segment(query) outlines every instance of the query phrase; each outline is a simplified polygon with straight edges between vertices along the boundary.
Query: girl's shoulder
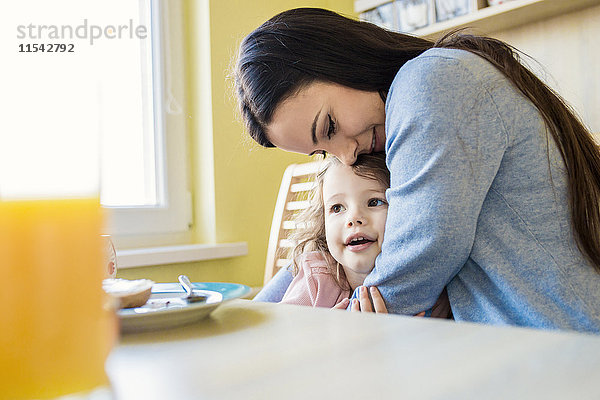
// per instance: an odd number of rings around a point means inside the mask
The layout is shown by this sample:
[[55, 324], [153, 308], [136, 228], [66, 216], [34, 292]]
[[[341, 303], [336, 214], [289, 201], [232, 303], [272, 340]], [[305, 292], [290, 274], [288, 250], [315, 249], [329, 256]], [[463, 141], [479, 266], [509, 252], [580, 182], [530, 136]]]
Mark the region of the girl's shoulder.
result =
[[328, 261], [322, 253], [318, 251], [310, 251], [312, 252], [307, 252], [300, 255], [295, 259], [299, 267], [299, 269], [307, 275], [312, 275], [318, 273], [328, 273]]
[[323, 254], [317, 251], [300, 254], [296, 259], [299, 266], [298, 274], [294, 278], [281, 302], [289, 304], [307, 305], [315, 307], [332, 307], [339, 303], [343, 298], [348, 297], [350, 291], [341, 289], [329, 271], [327, 260]]

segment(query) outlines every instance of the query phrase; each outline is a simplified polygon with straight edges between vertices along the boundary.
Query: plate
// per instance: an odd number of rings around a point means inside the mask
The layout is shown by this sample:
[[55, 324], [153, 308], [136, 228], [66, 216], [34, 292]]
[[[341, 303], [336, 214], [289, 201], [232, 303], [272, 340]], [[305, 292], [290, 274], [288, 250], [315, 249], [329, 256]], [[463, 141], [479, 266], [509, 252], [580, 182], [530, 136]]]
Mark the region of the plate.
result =
[[188, 303], [181, 298], [187, 295], [179, 283], [157, 283], [153, 285], [151, 297], [144, 306], [135, 308], [122, 309], [117, 312], [120, 322], [122, 333], [150, 331], [175, 327], [198, 321], [206, 317], [223, 302], [243, 296], [250, 292], [250, 288], [244, 285], [232, 283], [204, 282], [192, 283], [195, 294], [206, 296], [206, 302]]

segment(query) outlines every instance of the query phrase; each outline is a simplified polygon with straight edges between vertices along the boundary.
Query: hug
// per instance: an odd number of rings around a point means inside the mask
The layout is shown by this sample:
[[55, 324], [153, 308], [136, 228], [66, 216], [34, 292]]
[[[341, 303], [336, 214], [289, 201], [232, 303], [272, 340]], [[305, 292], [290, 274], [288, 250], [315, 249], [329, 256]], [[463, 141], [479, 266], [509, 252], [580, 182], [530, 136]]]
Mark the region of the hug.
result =
[[[520, 62], [518, 51], [502, 41], [456, 32], [435, 42], [385, 30], [367, 22], [353, 20], [323, 9], [302, 8], [279, 13], [250, 34], [242, 41], [235, 71], [236, 94], [248, 134], [260, 145], [310, 155], [320, 154], [334, 156], [340, 164], [326, 174], [320, 193], [326, 231], [334, 215], [349, 214], [339, 230], [366, 224], [362, 209], [385, 208], [384, 225], [365, 247], [378, 249], [374, 261], [354, 284], [348, 278], [352, 274], [351, 259], [344, 260], [344, 249], [334, 249], [333, 229], [318, 245], [307, 248], [325, 276], [316, 280], [338, 291], [331, 307], [412, 315], [428, 314], [442, 301], [447, 301], [454, 320], [600, 333], [600, 154], [591, 134], [563, 99]], [[337, 190], [346, 198], [328, 205], [326, 175], [361, 161], [361, 156], [384, 151], [384, 165], [389, 171], [389, 184], [375, 185], [376, 196], [352, 197], [348, 185]], [[299, 253], [292, 268], [281, 270], [256, 298], [261, 301], [282, 301], [287, 290], [298, 286], [298, 276], [311, 270], [300, 267], [308, 257]], [[362, 177], [365, 188], [378, 179]]]

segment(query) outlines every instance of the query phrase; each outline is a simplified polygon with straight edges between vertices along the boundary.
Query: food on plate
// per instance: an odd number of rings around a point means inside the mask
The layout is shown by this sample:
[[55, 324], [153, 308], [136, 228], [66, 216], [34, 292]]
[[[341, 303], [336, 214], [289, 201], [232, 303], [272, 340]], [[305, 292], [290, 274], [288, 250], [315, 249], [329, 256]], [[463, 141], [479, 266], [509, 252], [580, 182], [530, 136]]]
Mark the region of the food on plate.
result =
[[144, 305], [150, 297], [152, 287], [154, 283], [153, 281], [146, 279], [133, 280], [119, 279], [103, 279], [103, 290], [118, 301], [118, 308], [125, 308], [140, 307]]

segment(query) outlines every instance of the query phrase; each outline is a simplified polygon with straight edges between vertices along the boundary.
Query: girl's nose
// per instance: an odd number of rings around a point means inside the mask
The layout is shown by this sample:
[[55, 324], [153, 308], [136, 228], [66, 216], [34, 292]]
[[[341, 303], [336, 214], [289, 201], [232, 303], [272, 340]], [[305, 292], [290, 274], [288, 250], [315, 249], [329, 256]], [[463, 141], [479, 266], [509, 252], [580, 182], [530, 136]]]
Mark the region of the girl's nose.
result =
[[352, 227], [356, 225], [363, 225], [364, 223], [364, 218], [360, 217], [357, 217], [353, 218], [349, 218], [347, 222], [347, 227]]

